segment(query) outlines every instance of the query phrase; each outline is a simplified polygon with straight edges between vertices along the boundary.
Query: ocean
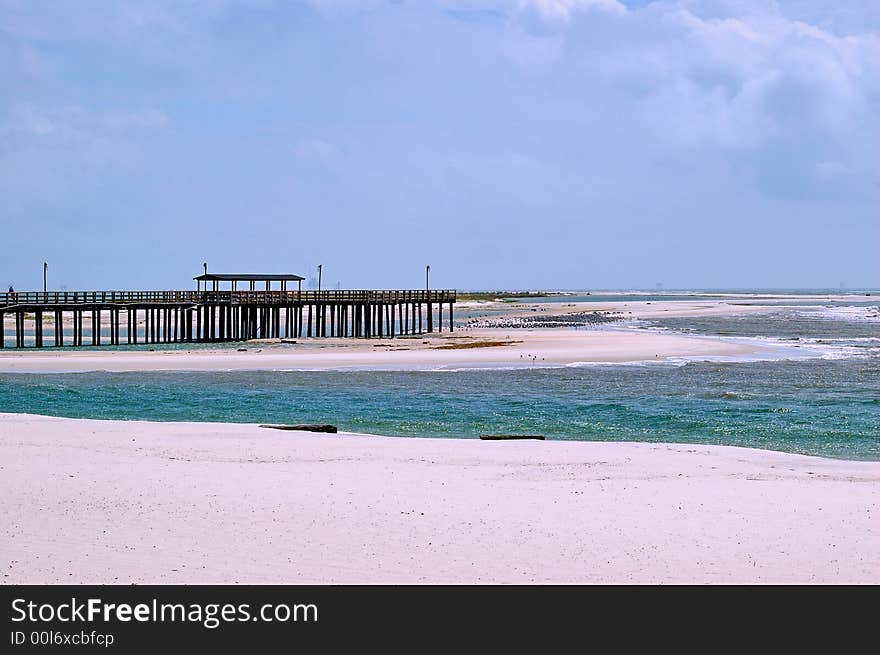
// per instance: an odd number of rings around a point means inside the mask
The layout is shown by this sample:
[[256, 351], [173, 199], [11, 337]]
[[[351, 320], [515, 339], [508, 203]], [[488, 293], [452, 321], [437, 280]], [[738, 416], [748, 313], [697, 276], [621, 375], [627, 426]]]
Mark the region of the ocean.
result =
[[707, 335], [768, 345], [766, 351], [746, 358], [680, 359], [620, 365], [602, 364], [575, 366], [450, 371], [296, 371], [0, 374], [0, 410], [72, 417], [156, 420], [296, 423], [309, 422], [332, 423], [345, 430], [404, 437], [475, 438], [484, 433], [539, 433], [550, 439], [664, 442], [734, 445], [850, 459], [880, 460], [880, 311], [876, 294], [857, 301], [783, 302], [770, 313], [625, 322], [613, 329], [650, 330]]

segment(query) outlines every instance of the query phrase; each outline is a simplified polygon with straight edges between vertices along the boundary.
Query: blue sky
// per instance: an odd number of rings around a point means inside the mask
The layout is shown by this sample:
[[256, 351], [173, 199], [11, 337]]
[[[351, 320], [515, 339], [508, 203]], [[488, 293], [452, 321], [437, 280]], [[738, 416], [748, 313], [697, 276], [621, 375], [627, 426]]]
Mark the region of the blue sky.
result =
[[213, 271], [295, 272], [308, 275], [322, 262], [327, 287], [420, 287], [428, 263], [436, 286], [466, 288], [639, 288], [880, 286], [880, 3], [862, 1], [642, 0], [400, 0], [52, 2], [0, 0], [0, 284], [40, 288], [42, 260], [49, 260], [51, 288], [186, 288], [205, 260]]

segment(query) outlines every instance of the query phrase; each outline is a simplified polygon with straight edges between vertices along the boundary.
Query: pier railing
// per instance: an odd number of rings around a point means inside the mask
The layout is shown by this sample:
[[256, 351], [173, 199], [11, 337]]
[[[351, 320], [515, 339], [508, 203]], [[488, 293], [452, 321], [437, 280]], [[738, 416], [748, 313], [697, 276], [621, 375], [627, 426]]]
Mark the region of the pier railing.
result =
[[29, 291], [0, 293], [0, 308], [21, 305], [33, 306], [37, 305], [136, 304], [228, 303], [234, 305], [261, 304], [275, 304], [280, 305], [302, 303], [368, 303], [393, 304], [407, 302], [421, 303], [432, 302], [456, 302], [456, 290], [333, 290], [207, 291], [176, 290], [136, 291], [112, 291], [59, 291], [39, 292]]

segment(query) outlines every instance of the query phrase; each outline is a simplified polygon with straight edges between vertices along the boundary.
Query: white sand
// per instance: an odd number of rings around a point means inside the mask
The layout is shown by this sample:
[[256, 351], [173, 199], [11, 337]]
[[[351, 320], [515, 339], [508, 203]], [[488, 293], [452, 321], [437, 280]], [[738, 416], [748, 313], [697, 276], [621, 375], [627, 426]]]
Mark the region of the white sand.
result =
[[4, 519], [0, 539], [4, 583], [85, 582], [92, 583], [525, 582], [880, 582], [880, 463], [849, 462], [727, 447], [575, 442], [483, 442], [475, 440], [412, 439], [279, 432], [248, 425], [92, 421], [0, 414], [0, 502]]
[[[461, 368], [491, 366], [539, 366], [597, 362], [617, 363], [661, 360], [683, 357], [736, 357], [758, 352], [758, 345], [714, 338], [624, 330], [522, 329], [480, 329], [413, 338], [383, 339], [299, 339], [296, 344], [248, 343], [246, 353], [230, 347], [186, 350], [164, 350], [157, 344], [155, 352], [106, 350], [102, 351], [38, 350], [7, 350], [0, 352], [0, 372], [184, 370], [257, 370], [261, 369], [316, 370], [355, 368], [398, 369], [423, 368]], [[445, 346], [470, 343], [507, 343], [511, 345], [459, 349], [450, 349]]]
[[503, 302], [479, 303], [470, 303], [466, 301], [456, 304], [456, 310], [460, 312], [465, 309], [476, 313], [489, 310], [504, 311], [505, 316], [522, 316], [526, 317], [549, 316], [579, 312], [612, 312], [620, 314], [625, 319], [649, 319], [740, 315], [766, 313], [779, 311], [778, 304], [765, 300], [739, 299], [735, 301], [697, 300], [641, 301], [563, 302], [507, 303]]

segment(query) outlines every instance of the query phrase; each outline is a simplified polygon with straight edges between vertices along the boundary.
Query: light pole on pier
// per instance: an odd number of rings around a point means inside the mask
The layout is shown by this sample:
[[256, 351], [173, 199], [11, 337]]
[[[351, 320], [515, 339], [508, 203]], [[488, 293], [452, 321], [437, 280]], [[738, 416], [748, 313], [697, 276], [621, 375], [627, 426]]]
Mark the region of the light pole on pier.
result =
[[43, 280], [44, 294], [47, 293], [47, 275], [48, 263], [44, 261], [43, 264]]
[[320, 292], [321, 288], [322, 278], [322, 269], [323, 267], [320, 263], [317, 268], [318, 268], [318, 291]]
[[429, 283], [430, 265], [426, 265], [426, 291], [429, 291]]
[[[207, 275], [208, 267], [208, 266], [207, 262], [203, 262], [203, 264], [204, 274]], [[197, 291], [201, 291], [201, 284], [199, 280], [197, 278]], [[204, 290], [207, 291], [207, 280], [205, 280], [205, 283]]]

